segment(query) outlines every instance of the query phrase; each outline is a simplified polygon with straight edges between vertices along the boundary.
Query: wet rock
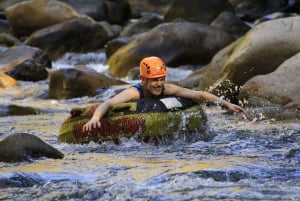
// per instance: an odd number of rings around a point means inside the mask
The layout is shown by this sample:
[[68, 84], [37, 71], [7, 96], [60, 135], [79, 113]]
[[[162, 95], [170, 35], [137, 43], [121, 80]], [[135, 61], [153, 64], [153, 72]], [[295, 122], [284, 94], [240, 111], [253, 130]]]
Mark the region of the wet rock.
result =
[[264, 106], [264, 107], [247, 108], [248, 113], [251, 118], [252, 119], [256, 121], [266, 120], [270, 120], [271, 119], [279, 121], [286, 120], [295, 120], [300, 119], [300, 112], [297, 111], [292, 109], [288, 109], [280, 106], [275, 106], [271, 107]]
[[80, 68], [82, 69], [76, 68], [78, 69], [62, 69], [55, 71], [50, 74], [49, 93], [49, 98], [60, 99], [65, 99], [85, 96], [89, 96], [95, 93], [96, 89], [107, 87], [114, 85], [119, 85], [126, 84], [125, 82], [117, 79], [113, 78], [107, 76], [85, 68]]
[[130, 19], [131, 15], [131, 11], [130, 6], [128, 2], [128, 0], [113, 0], [115, 1], [108, 0], [103, 1], [105, 2], [107, 9], [107, 16], [106, 21], [107, 21], [111, 24], [119, 24], [123, 25], [124, 24]]
[[45, 157], [56, 159], [62, 159], [65, 155], [59, 151], [36, 136], [32, 135], [33, 134], [22, 133], [18, 133], [16, 134], [12, 134], [8, 136], [1, 141], [0, 142], [0, 161], [3, 162], [12, 162], [31, 161], [32, 158], [36, 158]]
[[0, 33], [9, 33], [9, 26], [6, 20], [0, 20]]
[[15, 4], [5, 9], [5, 15], [8, 21], [11, 28], [11, 32], [18, 38], [25, 36], [28, 36], [34, 32], [40, 29], [65, 21], [79, 16], [79, 14], [70, 6], [64, 3], [55, 0], [51, 1], [43, 0], [31, 0]]
[[14, 46], [9, 48], [0, 54], [0, 72], [4, 72], [12, 77], [17, 80], [31, 81], [35, 81], [44, 80], [48, 78], [48, 73], [46, 68], [51, 68], [51, 62], [46, 54], [40, 49], [28, 46]]
[[254, 25], [256, 25], [263, 22], [271, 20], [273, 20], [282, 18], [293, 17], [298, 15], [294, 13], [287, 13], [279, 12], [276, 12], [272, 13], [257, 19], [254, 21]]
[[132, 36], [138, 34], [140, 34], [146, 32], [150, 30], [156, 26], [164, 22], [164, 20], [162, 16], [155, 13], [143, 13], [141, 18], [135, 20], [128, 23], [124, 28], [120, 34], [121, 37], [125, 37]]
[[199, 171], [194, 172], [197, 176], [205, 178], [211, 178], [215, 180], [216, 181], [224, 182], [228, 181], [233, 182], [237, 182], [241, 180], [255, 177], [246, 172], [238, 171], [239, 170], [234, 171], [234, 170], [229, 171], [221, 170], [201, 170]]
[[117, 51], [120, 48], [131, 42], [133, 39], [133, 37], [118, 37], [118, 38], [111, 40], [105, 45], [105, 51], [106, 55], [108, 58], [113, 55], [113, 53]]
[[22, 115], [20, 116], [29, 115], [36, 115], [41, 113], [41, 111], [39, 109], [30, 107], [15, 105], [16, 104], [12, 104], [8, 106], [8, 115]]
[[242, 36], [248, 31], [250, 30], [250, 27], [244, 22], [240, 19], [232, 12], [223, 12], [211, 22], [210, 25], [213, 26], [221, 28], [225, 30], [232, 35], [236, 39]]
[[0, 88], [13, 87], [18, 86], [18, 84], [17, 80], [16, 80], [13, 78], [9, 76], [2, 72], [0, 72]]
[[44, 29], [41, 29], [32, 34], [25, 42], [26, 45], [37, 47], [46, 51], [49, 56], [52, 60], [57, 59], [62, 56], [67, 52], [85, 52], [96, 51], [104, 47], [108, 40], [112, 39], [111, 33], [115, 33], [113, 30], [107, 31], [108, 27], [104, 27], [102, 24], [98, 23], [91, 18], [82, 16], [77, 18], [54, 25]]
[[79, 13], [86, 15], [92, 18], [97, 21], [105, 20], [107, 15], [107, 13], [108, 11], [104, 1], [102, 0], [83, 0], [85, 1], [79, 0], [58, 0], [65, 3], [71, 6]]
[[172, 21], [176, 19], [181, 18], [187, 20], [191, 22], [197, 22], [205, 24], [209, 24], [221, 13], [225, 11], [229, 11], [232, 12], [234, 11], [232, 6], [231, 5], [228, 1], [220, 0], [201, 1], [193, 0], [185, 1], [187, 0], [175, 0], [164, 16], [166, 21]]
[[[253, 78], [246, 82], [240, 92], [240, 99], [249, 99], [252, 97], [258, 97], [263, 98], [274, 104], [278, 104], [282, 106], [286, 105], [290, 109], [296, 109], [300, 108], [300, 97], [299, 93], [300, 89], [300, 84], [299, 80], [300, 74], [300, 52], [287, 60], [277, 68], [274, 72], [264, 75], [260, 75]], [[258, 101], [256, 107], [262, 107], [266, 104], [260, 104]]]
[[0, 44], [5, 46], [8, 47], [19, 45], [21, 45], [21, 42], [16, 38], [11, 35], [12, 34], [6, 33], [0, 33]]
[[36, 174], [32, 174], [23, 172], [17, 172], [7, 177], [3, 176], [0, 176], [0, 188], [22, 188], [31, 187], [35, 185], [41, 185], [46, 182], [41, 178], [41, 177]]
[[3, 116], [17, 115], [21, 116], [28, 115], [36, 115], [41, 113], [41, 111], [39, 109], [31, 107], [23, 106], [12, 104], [1, 104], [0, 107], [0, 117]]
[[300, 149], [298, 148], [293, 148], [295, 149], [290, 149], [285, 155], [285, 156], [287, 159], [294, 158], [298, 158], [299, 162], [300, 160]]
[[238, 17], [244, 20], [250, 21], [254, 21], [254, 20], [263, 16], [270, 13], [278, 11], [286, 11], [289, 7], [289, 1], [287, 0], [281, 0], [277, 1], [271, 0], [229, 0], [233, 5], [236, 13]]
[[212, 92], [220, 96], [224, 96], [236, 103], [238, 95], [241, 86], [254, 76], [270, 73], [277, 69], [284, 61], [299, 52], [300, 48], [300, 41], [298, 34], [300, 31], [300, 17], [292, 17], [290, 18], [286, 18], [275, 20], [265, 22], [254, 27], [244, 36], [218, 53], [212, 61], [216, 62], [209, 65], [213, 68], [220, 68], [214, 72], [216, 72], [214, 79], [211, 79], [207, 82], [214, 83], [210, 85], [206, 84], [205, 88], [211, 87]]
[[198, 84], [199, 84], [199, 80], [203, 78], [202, 74], [194, 74], [194, 75], [186, 77], [187, 78], [182, 79], [177, 82], [177, 85], [179, 85], [183, 87], [192, 89], [197, 88]]
[[112, 25], [105, 21], [98, 22], [98, 23], [101, 27], [102, 25], [102, 27], [106, 32], [107, 36], [107, 40], [106, 42], [111, 40], [115, 38], [120, 35], [120, 33], [123, 28], [121, 25]]
[[229, 45], [217, 52], [212, 59], [210, 63], [206, 67], [204, 72], [202, 72], [203, 76], [202, 77], [199, 81], [199, 89], [204, 90], [209, 90], [210, 87], [219, 79], [221, 75], [222, 69], [228, 59], [234, 50], [235, 46], [242, 40], [240, 38]]
[[126, 77], [128, 78], [126, 79], [135, 80], [139, 80], [140, 78], [140, 70], [138, 65], [137, 67], [131, 68], [128, 73]]
[[300, 9], [300, 1], [299, 0], [295, 0], [294, 2], [295, 12], [298, 13], [299, 13]]
[[133, 21], [128, 23], [123, 29], [120, 34], [120, 37], [110, 40], [105, 46], [105, 51], [108, 58], [115, 52], [120, 48], [134, 40], [135, 36], [142, 33], [146, 32], [150, 30], [163, 22], [162, 16], [153, 13], [147, 14], [149, 13], [145, 14], [142, 14], [142, 18]]
[[2, 0], [0, 3], [0, 10], [4, 10], [9, 7], [15, 4], [20, 3], [28, 0]]
[[233, 41], [233, 37], [221, 29], [198, 23], [184, 22], [177, 22], [173, 23], [163, 23], [153, 29], [149, 32], [137, 36], [133, 41], [119, 49], [106, 61], [109, 66], [109, 71], [116, 76], [121, 77], [126, 76], [129, 70], [134, 67], [139, 66], [139, 62], [146, 56], [155, 55], [161, 57], [168, 66], [177, 66], [187, 64], [204, 64], [208, 63], [215, 53]]
[[141, 17], [141, 14], [146, 12], [163, 14], [167, 11], [173, 2], [173, 0], [128, 0], [129, 3], [131, 8], [132, 18], [137, 18]]
[[86, 15], [92, 18], [97, 21], [106, 21], [110, 23], [111, 24], [119, 24], [121, 25], [125, 23], [131, 17], [131, 13], [130, 6], [127, 0], [119, 0], [115, 1], [105, 0], [84, 0], [86, 1], [78, 0], [58, 0], [70, 5], [77, 11], [82, 14]]

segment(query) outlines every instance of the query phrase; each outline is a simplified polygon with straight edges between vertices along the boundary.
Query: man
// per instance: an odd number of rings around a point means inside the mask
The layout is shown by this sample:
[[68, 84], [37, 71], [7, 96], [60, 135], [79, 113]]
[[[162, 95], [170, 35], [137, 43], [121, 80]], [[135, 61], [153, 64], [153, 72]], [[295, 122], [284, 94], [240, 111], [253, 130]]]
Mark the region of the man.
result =
[[248, 116], [246, 110], [239, 106], [228, 102], [210, 93], [202, 91], [197, 91], [186, 88], [181, 87], [173, 84], [165, 84], [165, 79], [167, 74], [167, 70], [165, 64], [160, 58], [152, 56], [144, 58], [140, 63], [140, 75], [141, 83], [134, 85], [129, 88], [124, 90], [110, 99], [107, 100], [97, 107], [90, 121], [85, 124], [82, 131], [89, 131], [97, 127], [101, 126], [100, 120], [111, 107], [116, 104], [131, 101], [129, 100], [139, 99], [145, 97], [154, 97], [158, 98], [164, 95], [169, 95], [178, 96], [200, 101], [205, 101], [217, 103], [231, 111], [236, 112], [242, 112], [247, 118]]

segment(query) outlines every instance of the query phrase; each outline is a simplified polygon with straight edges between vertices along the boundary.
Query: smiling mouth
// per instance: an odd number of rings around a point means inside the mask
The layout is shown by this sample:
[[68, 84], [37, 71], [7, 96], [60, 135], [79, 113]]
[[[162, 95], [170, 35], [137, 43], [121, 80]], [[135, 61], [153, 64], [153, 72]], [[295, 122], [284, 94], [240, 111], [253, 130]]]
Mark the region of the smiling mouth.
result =
[[154, 87], [154, 90], [159, 91], [163, 90], [162, 89], [162, 87]]

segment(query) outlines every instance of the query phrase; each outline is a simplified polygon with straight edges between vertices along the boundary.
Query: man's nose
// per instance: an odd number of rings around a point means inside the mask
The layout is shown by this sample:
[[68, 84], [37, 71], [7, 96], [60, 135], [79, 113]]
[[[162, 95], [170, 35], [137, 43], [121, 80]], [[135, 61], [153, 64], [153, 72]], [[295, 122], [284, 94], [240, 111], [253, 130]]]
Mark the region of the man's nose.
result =
[[164, 81], [160, 80], [158, 80], [157, 83], [157, 85], [163, 85], [164, 83]]

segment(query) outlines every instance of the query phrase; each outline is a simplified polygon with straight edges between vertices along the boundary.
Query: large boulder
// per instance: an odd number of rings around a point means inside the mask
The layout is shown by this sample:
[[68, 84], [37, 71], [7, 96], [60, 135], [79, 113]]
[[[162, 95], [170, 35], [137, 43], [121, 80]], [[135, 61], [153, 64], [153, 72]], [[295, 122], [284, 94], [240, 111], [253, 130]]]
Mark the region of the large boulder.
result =
[[223, 12], [211, 22], [210, 25], [213, 26], [221, 28], [225, 30], [233, 36], [233, 37], [238, 38], [242, 36], [248, 31], [250, 30], [250, 27], [244, 22], [235, 15], [235, 13], [231, 12]]
[[75, 18], [37, 31], [30, 36], [24, 43], [27, 45], [37, 47], [47, 52], [47, 53], [52, 60], [57, 59], [62, 56], [67, 52], [87, 52], [99, 50], [99, 49], [104, 47], [108, 40], [114, 37], [118, 34], [111, 30], [112, 28], [106, 26], [100, 23], [98, 23], [91, 18], [84, 16]]
[[105, 0], [105, 3], [108, 11], [106, 20], [110, 23], [113, 24], [120, 24], [122, 25], [126, 23], [131, 17], [131, 12], [130, 5], [127, 0]]
[[35, 158], [45, 157], [57, 159], [62, 159], [64, 156], [64, 154], [39, 138], [38, 137], [31, 134], [23, 133], [15, 133], [17, 134], [12, 134], [8, 136], [0, 142], [0, 162], [15, 162], [30, 161]]
[[94, 94], [97, 89], [109, 87], [113, 85], [121, 85], [126, 84], [125, 82], [117, 79], [112, 78], [108, 76], [101, 74], [89, 69], [83, 67], [79, 68], [64, 69], [60, 69], [50, 73], [49, 90], [49, 97], [55, 99], [64, 99], [80, 97], [85, 96], [90, 96]]
[[106, 6], [104, 2], [104, 0], [58, 0], [65, 3], [71, 6], [79, 13], [86, 15], [92, 18], [97, 21], [105, 20], [108, 11]]
[[74, 18], [79, 16], [79, 13], [75, 11], [72, 7], [62, 2], [57, 1], [53, 0], [49, 1], [50, 0], [31, 0], [15, 4], [5, 9], [5, 15], [8, 21], [11, 28], [11, 31], [15, 36], [19, 38], [23, 36], [28, 36], [35, 31], [52, 25], [58, 23]]
[[0, 10], [3, 11], [7, 8], [15, 4], [20, 3], [25, 1], [29, 1], [27, 0], [1, 0], [0, 3]]
[[97, 21], [106, 21], [110, 23], [111, 24], [117, 24], [121, 25], [128, 21], [128, 20], [131, 16], [131, 13], [130, 6], [127, 0], [113, 0], [115, 1], [107, 0], [58, 0], [64, 2], [70, 5], [76, 10], [80, 13], [88, 16], [92, 18]]
[[222, 70], [227, 61], [230, 57], [235, 48], [243, 39], [244, 38], [240, 38], [238, 39], [215, 54], [211, 61], [207, 66], [200, 81], [199, 80], [199, 84], [198, 88], [201, 90], [208, 90], [213, 87], [213, 86], [221, 76]]
[[108, 58], [113, 54], [116, 50], [132, 41], [134, 37], [142, 33], [149, 31], [156, 26], [164, 22], [162, 16], [154, 13], [148, 13], [146, 14], [142, 14], [142, 17], [138, 19], [130, 21], [123, 29], [121, 32], [119, 37], [111, 40], [105, 45], [105, 51]]
[[229, 0], [232, 4], [238, 17], [244, 20], [251, 21], [253, 21], [266, 15], [270, 13], [275, 12], [281, 11], [282, 12], [286, 11], [290, 8], [289, 4], [292, 4], [292, 2], [288, 0]]
[[105, 46], [105, 51], [107, 58], [111, 57], [118, 49], [126, 45], [131, 42], [134, 38], [135, 37], [119, 37], [114, 39], [113, 39], [107, 42], [107, 44]]
[[[221, 76], [216, 75], [214, 80], [210, 80], [211, 85], [200, 83], [199, 85], [201, 89], [211, 87], [213, 93], [220, 95], [223, 95], [233, 101], [237, 99], [240, 87], [248, 80], [255, 76], [269, 73], [274, 71], [286, 60], [300, 51], [300, 39], [299, 35], [300, 31], [300, 17], [289, 17], [265, 22], [258, 25], [251, 29], [245, 36], [241, 38], [225, 50], [220, 51], [215, 57], [219, 57], [219, 59], [213, 59], [213, 63], [208, 66], [214, 67], [219, 66], [219, 72], [214, 71]], [[221, 62], [221, 66], [217, 64]]]
[[244, 99], [248, 100], [248, 104], [257, 107], [262, 107], [266, 105], [259, 105], [260, 101], [251, 102], [249, 99], [253, 100], [253, 97], [263, 98], [274, 104], [278, 104], [292, 108], [299, 109], [300, 111], [300, 84], [299, 80], [300, 76], [300, 53], [299, 53], [287, 60], [281, 65], [279, 66], [277, 70], [269, 74], [256, 76], [245, 83], [240, 92], [240, 99]]
[[141, 18], [128, 22], [128, 23], [121, 32], [120, 35], [122, 37], [126, 37], [131, 36], [149, 31], [153, 28], [160, 24], [164, 22], [164, 20], [162, 16], [154, 13], [145, 13], [143, 14], [142, 14]]
[[9, 48], [0, 54], [0, 72], [4, 72], [12, 77], [17, 80], [31, 81], [35, 81], [44, 80], [48, 78], [48, 73], [46, 68], [51, 68], [51, 62], [46, 54], [40, 49], [28, 46], [14, 46]]
[[177, 66], [187, 64], [207, 64], [211, 59], [215, 53], [233, 41], [233, 37], [222, 29], [198, 23], [194, 23], [183, 21], [184, 22], [165, 23], [161, 24], [150, 31], [138, 36], [132, 41], [115, 52], [112, 56], [108, 58], [107, 63], [109, 66], [109, 71], [113, 74], [119, 77], [123, 77], [126, 76], [130, 69], [139, 65], [139, 62], [145, 57], [154, 55], [162, 58], [168, 66]]
[[151, 12], [152, 13], [157, 13], [162, 14], [166, 12], [167, 11], [174, 0], [128, 0], [129, 4], [130, 4], [132, 16], [133, 18], [137, 18], [141, 16], [141, 14], [146, 12], [147, 13]]
[[211, 0], [207, 1], [201, 0], [202, 1], [196, 0], [188, 0], [190, 1], [182, 0], [174, 0], [173, 3], [168, 10], [164, 15], [166, 21], [172, 21], [179, 18], [187, 20], [193, 22], [197, 22], [206, 24], [210, 24], [219, 14], [225, 11], [227, 11], [234, 12], [233, 8], [230, 3], [226, 0]]

